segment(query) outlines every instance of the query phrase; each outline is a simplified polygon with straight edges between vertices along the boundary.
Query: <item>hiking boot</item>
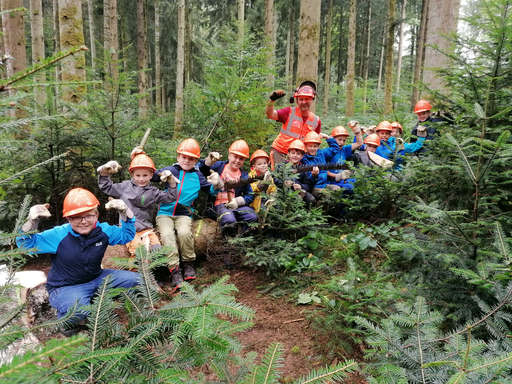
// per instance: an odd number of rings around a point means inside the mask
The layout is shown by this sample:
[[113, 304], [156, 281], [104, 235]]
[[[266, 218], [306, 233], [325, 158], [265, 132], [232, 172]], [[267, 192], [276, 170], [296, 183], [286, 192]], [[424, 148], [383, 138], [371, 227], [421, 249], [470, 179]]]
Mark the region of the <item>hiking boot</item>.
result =
[[170, 276], [170, 280], [172, 292], [176, 292], [178, 290], [182, 287], [183, 279], [179, 266], [177, 266], [169, 270], [171, 274]]
[[190, 263], [184, 263], [183, 270], [184, 270], [183, 274], [184, 276], [184, 280], [187, 280], [185, 281], [196, 279], [196, 274], [192, 264]]
[[68, 338], [76, 335], [81, 331], [81, 327], [77, 326], [74, 327], [69, 329], [65, 328], [63, 328], [61, 329], [61, 333], [66, 337]]

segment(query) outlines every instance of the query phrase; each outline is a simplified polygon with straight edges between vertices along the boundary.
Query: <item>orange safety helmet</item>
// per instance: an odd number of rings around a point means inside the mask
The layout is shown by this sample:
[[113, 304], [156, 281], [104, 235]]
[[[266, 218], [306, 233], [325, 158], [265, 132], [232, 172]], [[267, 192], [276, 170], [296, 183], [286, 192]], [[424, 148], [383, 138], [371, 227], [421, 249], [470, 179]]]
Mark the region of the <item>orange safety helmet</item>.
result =
[[375, 131], [377, 132], [381, 130], [387, 131], [391, 132], [392, 130], [391, 123], [388, 121], [383, 121], [379, 123]]
[[340, 136], [344, 136], [348, 137], [349, 135], [348, 131], [342, 126], [337, 126], [332, 130], [331, 135], [333, 137]]
[[304, 144], [309, 143], [314, 143], [321, 144], [321, 138], [319, 134], [318, 135], [315, 131], [311, 131], [307, 133], [303, 140]]
[[392, 122], [391, 124], [391, 128], [397, 128], [399, 129], [401, 133], [403, 133], [403, 129], [400, 123], [396, 122]]
[[294, 96], [295, 98], [302, 97], [310, 97], [314, 99], [316, 93], [313, 87], [309, 85], [303, 85], [305, 86], [301, 86], [295, 93]]
[[130, 164], [129, 170], [130, 174], [135, 168], [144, 168], [152, 170], [152, 173], [156, 171], [155, 165], [150, 157], [144, 154], [137, 154], [133, 159]]
[[192, 139], [194, 138], [189, 138], [180, 143], [180, 144], [177, 149], [177, 153], [180, 154], [198, 159], [200, 159], [200, 147], [196, 140]]
[[255, 160], [257, 158], [266, 158], [268, 163], [269, 160], [270, 162], [270, 158], [268, 155], [264, 150], [258, 149], [252, 155], [250, 159], [251, 166], [254, 159]]
[[364, 141], [364, 144], [370, 144], [374, 145], [378, 147], [379, 146], [381, 141], [378, 135], [376, 134], [371, 134], [367, 136]]
[[292, 149], [299, 150], [305, 153], [306, 151], [304, 143], [300, 140], [299, 139], [295, 139], [290, 145], [288, 149], [289, 152]]
[[95, 208], [100, 204], [97, 198], [89, 191], [85, 189], [81, 188], [74, 188], [68, 192], [64, 200], [63, 207], [63, 217], [73, 216], [74, 215], [91, 210]]
[[428, 111], [432, 109], [431, 105], [428, 101], [424, 100], [419, 100], [416, 104], [414, 109], [414, 113], [418, 113]]
[[243, 140], [238, 140], [234, 142], [233, 142], [229, 148], [229, 152], [245, 158], [249, 158], [249, 147], [247, 143]]

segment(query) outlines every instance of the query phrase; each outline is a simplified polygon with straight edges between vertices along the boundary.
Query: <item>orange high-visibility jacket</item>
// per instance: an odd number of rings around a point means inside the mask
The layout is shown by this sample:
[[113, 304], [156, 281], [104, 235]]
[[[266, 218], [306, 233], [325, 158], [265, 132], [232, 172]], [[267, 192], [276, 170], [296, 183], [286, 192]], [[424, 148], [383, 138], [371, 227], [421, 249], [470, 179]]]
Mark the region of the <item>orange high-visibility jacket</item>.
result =
[[320, 121], [318, 116], [311, 112], [309, 112], [309, 116], [306, 122], [304, 123], [302, 115], [299, 108], [297, 107], [291, 109], [291, 111], [287, 121], [282, 126], [280, 133], [274, 141], [272, 147], [280, 153], [286, 154], [290, 145], [293, 140], [298, 139], [303, 140], [306, 134], [312, 130], [315, 131]]

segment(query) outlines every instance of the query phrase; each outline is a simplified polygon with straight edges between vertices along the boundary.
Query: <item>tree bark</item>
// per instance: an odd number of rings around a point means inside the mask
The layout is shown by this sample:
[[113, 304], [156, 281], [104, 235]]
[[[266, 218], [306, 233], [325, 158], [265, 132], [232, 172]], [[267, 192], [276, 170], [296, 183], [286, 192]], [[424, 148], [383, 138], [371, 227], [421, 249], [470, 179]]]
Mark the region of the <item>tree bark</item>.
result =
[[340, 11], [339, 30], [339, 39], [338, 46], [339, 44], [338, 52], [338, 56], [337, 77], [337, 84], [341, 86], [343, 74], [343, 58], [342, 53], [343, 35], [344, 37], [343, 30], [343, 25], [344, 27], [343, 18], [343, 7], [340, 7]]
[[356, 39], [356, 27], [357, 7], [356, 0], [350, 0], [349, 5], [349, 21], [348, 30], [349, 28], [348, 44], [346, 84], [346, 108], [345, 113], [346, 117], [350, 117], [354, 115], [355, 109], [354, 97], [355, 95], [355, 61]]
[[295, 34], [296, 16], [296, 0], [292, 0], [292, 4], [290, 8], [290, 28], [289, 33], [290, 37], [288, 46], [289, 54], [289, 75], [287, 78], [287, 88], [291, 89], [295, 83], [294, 81], [295, 65], [295, 44], [296, 38]]
[[275, 56], [274, 27], [274, 0], [265, 0], [265, 35], [267, 43], [268, 52], [267, 53], [267, 59], [266, 64], [269, 71], [267, 75], [267, 86], [272, 89], [274, 85], [274, 76], [273, 72]]
[[155, 76], [156, 98], [156, 110], [161, 112], [162, 108], [162, 99], [161, 86], [162, 88], [161, 79], [161, 65], [160, 42], [160, 37], [161, 33], [160, 26], [160, 0], [155, 0], [154, 3], [155, 25]]
[[366, 49], [364, 71], [364, 83], [363, 106], [363, 113], [366, 114], [367, 102], [368, 81], [369, 73], [370, 56], [371, 38], [371, 1], [368, 1], [367, 28], [367, 34]]
[[[437, 74], [436, 69], [447, 67], [451, 66], [451, 60], [445, 53], [452, 53], [454, 49], [453, 43], [444, 36], [456, 33], [460, 4], [460, 0], [430, 0], [427, 33], [425, 42], [426, 46], [423, 77], [423, 82], [429, 85], [430, 89], [445, 93], [446, 91], [444, 82]], [[434, 45], [438, 49], [433, 49]]]
[[245, 0], [238, 0], [237, 4], [238, 18], [237, 17], [238, 23], [238, 38], [240, 47], [242, 47], [244, 38], [245, 22]]
[[412, 110], [419, 99], [419, 91], [418, 84], [422, 79], [422, 70], [424, 61], [425, 53], [425, 45], [427, 29], [428, 17], [429, 0], [423, 0], [422, 5], [421, 20], [418, 38], [417, 42], [416, 57], [413, 76], [413, 90], [411, 98], [411, 108]]
[[396, 0], [389, 0], [388, 5], [388, 22], [387, 20], [388, 28], [387, 32], [386, 53], [386, 59], [385, 82], [384, 105], [384, 114], [386, 115], [391, 113], [393, 109], [392, 99], [393, 83], [393, 63], [394, 41], [395, 12]]
[[176, 94], [175, 117], [174, 138], [179, 138], [182, 130], [183, 122], [183, 118], [184, 102], [183, 98], [184, 94], [184, 60], [185, 51], [184, 47], [185, 41], [185, 0], [178, 0], [178, 30], [177, 53], [177, 62], [176, 85]]
[[387, 22], [385, 22], [383, 31], [382, 36], [381, 51], [379, 65], [379, 70], [378, 81], [377, 90], [380, 91], [381, 89], [382, 78], [382, 74], [384, 62], [384, 58], [386, 50], [385, 51], [386, 44], [386, 40]]
[[402, 60], [404, 41], [404, 31], [406, 12], [406, 8], [407, 0], [403, 0], [402, 4], [400, 22], [399, 36], [398, 55], [397, 57], [396, 86], [397, 91], [400, 90]]
[[[297, 77], [297, 85], [306, 80], [314, 81], [317, 84], [318, 70], [319, 45], [320, 29], [320, 22], [321, 2], [316, 0], [301, 0], [300, 15], [299, 40], [298, 60]], [[314, 103], [311, 109], [314, 112]]]
[[[82, 14], [82, 0], [58, 0], [58, 10], [60, 34], [60, 47], [63, 51], [75, 47], [79, 47], [84, 45], [83, 21]], [[61, 77], [63, 82], [73, 82], [80, 81], [84, 82], [86, 80], [85, 57], [83, 50], [73, 54], [61, 61], [61, 69], [62, 67]], [[63, 99], [69, 102], [78, 103], [83, 101], [80, 95], [86, 92], [86, 86], [75, 86], [74, 88], [66, 87], [63, 91]]]
[[95, 34], [95, 30], [94, 7], [94, 0], [87, 0], [88, 14], [89, 28], [90, 44], [91, 66], [94, 73], [96, 65], [96, 53]]
[[[146, 15], [145, 11], [144, 0], [137, 0], [137, 44], [138, 66], [138, 90], [140, 95], [146, 94], [148, 87], [148, 78], [146, 72], [148, 59], [147, 55], [146, 28]], [[149, 95], [145, 95], [139, 99], [139, 116], [144, 118], [147, 117], [149, 109]]]
[[117, 10], [117, 0], [104, 0], [104, 33], [105, 63], [105, 71], [112, 79], [112, 86], [111, 91], [115, 92], [117, 87], [114, 85], [118, 83], [119, 77], [118, 65], [119, 55], [119, 44]]
[[[30, 0], [30, 17], [32, 45], [32, 60], [33, 64], [39, 64], [45, 59], [44, 44], [43, 13], [42, 6], [42, 0]], [[36, 87], [34, 89], [34, 95], [35, 101], [39, 108], [44, 109], [46, 105], [47, 97], [46, 91], [44, 88]], [[34, 83], [42, 83], [46, 82], [46, 71], [40, 71], [34, 75]]]
[[331, 40], [332, 22], [333, 4], [333, 0], [329, 0], [327, 20], [326, 40], [325, 61], [324, 93], [323, 116], [327, 118], [328, 110], [328, 105], [330, 85], [331, 58]]

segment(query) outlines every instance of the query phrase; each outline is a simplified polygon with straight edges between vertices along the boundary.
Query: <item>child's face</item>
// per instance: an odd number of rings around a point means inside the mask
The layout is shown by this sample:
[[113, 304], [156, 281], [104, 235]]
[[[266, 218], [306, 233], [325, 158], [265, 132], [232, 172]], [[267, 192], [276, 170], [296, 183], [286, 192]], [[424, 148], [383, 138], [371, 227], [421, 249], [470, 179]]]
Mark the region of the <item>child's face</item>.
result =
[[230, 166], [236, 169], [238, 169], [242, 167], [244, 163], [245, 159], [245, 157], [242, 157], [237, 155], [233, 153], [229, 153], [228, 158]]
[[141, 187], [144, 187], [148, 185], [153, 175], [153, 173], [150, 169], [144, 168], [136, 168], [132, 170], [132, 176], [136, 184]]
[[379, 130], [377, 133], [380, 139], [386, 141], [388, 140], [391, 135], [391, 132], [389, 131], [383, 130]]
[[196, 164], [198, 160], [197, 158], [192, 157], [181, 154], [178, 154], [177, 161], [178, 159], [178, 163], [182, 169], [186, 171], [190, 171]]
[[401, 136], [401, 132], [399, 128], [392, 128], [392, 131], [391, 136], [396, 138], [400, 138]]
[[304, 154], [302, 151], [295, 149], [290, 149], [288, 153], [288, 157], [291, 163], [295, 165], [299, 163], [302, 159]]
[[418, 119], [421, 122], [423, 122], [427, 120], [430, 115], [430, 111], [423, 111], [425, 112], [421, 112], [417, 113]]
[[339, 146], [342, 147], [344, 146], [347, 140], [347, 136], [341, 135], [337, 135], [339, 136], [335, 136], [334, 138]]
[[374, 145], [370, 144], [366, 144], [366, 149], [368, 152], [372, 152], [375, 153], [378, 147]]
[[265, 173], [268, 169], [268, 162], [266, 158], [260, 157], [262, 158], [257, 158], [253, 161], [252, 168], [257, 172], [260, 174], [261, 174]]
[[316, 154], [319, 148], [319, 144], [315, 143], [305, 143], [306, 150], [308, 154], [312, 156], [316, 156]]

